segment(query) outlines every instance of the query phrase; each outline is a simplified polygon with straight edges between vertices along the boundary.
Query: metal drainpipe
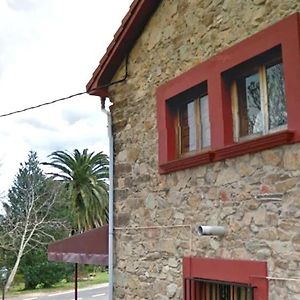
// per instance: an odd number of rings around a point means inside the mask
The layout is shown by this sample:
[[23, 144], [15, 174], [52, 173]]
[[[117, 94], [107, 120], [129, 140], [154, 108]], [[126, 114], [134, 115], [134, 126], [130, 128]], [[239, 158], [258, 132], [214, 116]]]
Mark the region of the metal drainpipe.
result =
[[114, 164], [113, 142], [112, 127], [112, 121], [111, 114], [109, 110], [105, 109], [105, 98], [101, 98], [101, 108], [103, 112], [107, 115], [108, 133], [109, 141], [109, 238], [108, 244], [109, 256], [108, 262], [109, 272], [109, 300], [113, 300], [113, 285], [114, 281], [113, 270], [113, 252], [114, 250], [113, 245], [113, 241], [114, 235], [113, 237], [114, 221], [114, 188], [113, 184]]

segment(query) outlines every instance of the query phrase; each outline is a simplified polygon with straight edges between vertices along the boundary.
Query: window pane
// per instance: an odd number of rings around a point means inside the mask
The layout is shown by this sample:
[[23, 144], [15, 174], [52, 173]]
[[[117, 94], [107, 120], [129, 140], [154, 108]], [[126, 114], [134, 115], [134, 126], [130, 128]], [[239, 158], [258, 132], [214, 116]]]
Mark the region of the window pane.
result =
[[287, 115], [286, 108], [285, 93], [284, 80], [282, 64], [280, 63], [269, 67], [266, 69], [267, 81], [268, 104], [269, 116], [269, 129], [271, 129], [287, 124]]
[[180, 125], [179, 123], [180, 129], [180, 137], [181, 147], [180, 152], [183, 153], [188, 152], [189, 150], [189, 131], [188, 120], [187, 105], [184, 105], [179, 112], [180, 118]]
[[261, 109], [260, 92], [259, 73], [255, 73], [251, 75], [237, 80], [238, 95], [239, 109], [239, 118], [240, 132], [240, 136], [244, 136], [262, 132], [263, 128], [263, 121]]
[[193, 151], [197, 149], [196, 128], [195, 104], [195, 100], [184, 105], [180, 110], [180, 114], [181, 142], [181, 153], [187, 153], [185, 152]]
[[197, 149], [196, 131], [196, 127], [195, 108], [195, 101], [188, 103], [188, 117], [189, 135], [189, 151], [193, 151]]
[[201, 121], [201, 129], [202, 135], [201, 140], [202, 148], [205, 148], [210, 146], [211, 142], [210, 127], [209, 116], [208, 97], [206, 94], [205, 96], [201, 97], [200, 100]]
[[178, 113], [179, 117], [178, 128], [179, 155], [184, 154], [190, 152], [201, 151], [201, 149], [209, 147], [211, 142], [210, 125], [209, 117], [208, 96], [204, 95], [203, 97], [197, 98], [188, 102], [183, 102], [178, 108]]

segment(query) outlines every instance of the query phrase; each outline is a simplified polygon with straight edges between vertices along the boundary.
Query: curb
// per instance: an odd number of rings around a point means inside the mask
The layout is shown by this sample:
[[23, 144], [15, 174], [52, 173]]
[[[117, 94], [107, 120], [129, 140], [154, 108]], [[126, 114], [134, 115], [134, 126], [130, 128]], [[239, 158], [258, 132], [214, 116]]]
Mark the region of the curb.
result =
[[[68, 289], [66, 290], [60, 290], [54, 291], [50, 292], [52, 293], [39, 291], [26, 294], [21, 294], [17, 296], [7, 296], [6, 299], [9, 300], [13, 300], [28, 299], [46, 295], [47, 296], [52, 297], [59, 293], [60, 294], [74, 293], [74, 289]], [[78, 289], [78, 290], [83, 291], [89, 290], [91, 289], [107, 287], [109, 286], [109, 283], [103, 283], [101, 284], [96, 284], [86, 287]]]

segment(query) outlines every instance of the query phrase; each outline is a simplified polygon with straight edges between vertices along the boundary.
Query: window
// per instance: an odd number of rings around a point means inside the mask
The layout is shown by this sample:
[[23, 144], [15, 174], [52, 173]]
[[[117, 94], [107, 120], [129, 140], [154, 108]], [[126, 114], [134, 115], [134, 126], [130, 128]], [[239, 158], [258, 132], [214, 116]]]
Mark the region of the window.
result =
[[176, 135], [177, 153], [177, 157], [182, 157], [202, 151], [207, 150], [210, 146], [210, 128], [207, 89], [205, 85], [203, 85], [198, 89], [197, 87], [196, 91], [189, 91], [170, 101], [170, 105], [175, 115], [174, 122], [174, 128]]
[[157, 88], [158, 157], [160, 174], [164, 174], [217, 161], [272, 148], [290, 143], [300, 142], [300, 124], [299, 120], [300, 102], [299, 80], [300, 76], [300, 14], [296, 13], [275, 24], [228, 48]]
[[253, 300], [253, 287], [246, 285], [217, 281], [204, 280], [199, 278], [193, 278], [189, 280], [190, 282], [189, 286], [192, 290], [188, 292], [194, 295], [195, 300]]
[[196, 257], [184, 257], [183, 262], [184, 300], [268, 300], [268, 294], [267, 263], [259, 261], [219, 259], [215, 259]]
[[186, 153], [195, 151], [199, 151], [206, 148], [210, 146], [210, 129], [208, 111], [208, 95], [203, 96], [195, 99], [183, 104], [178, 110], [178, 123], [177, 127], [178, 132], [179, 152], [180, 155], [184, 155]]
[[[234, 140], [237, 141], [252, 137], [256, 137], [260, 135], [264, 135], [287, 128], [287, 112], [286, 105], [285, 86], [282, 62], [280, 49], [276, 48], [247, 63], [248, 67], [246, 66], [235, 68], [233, 78], [231, 85], [231, 98], [233, 106], [234, 134]], [[259, 62], [264, 59], [266, 62], [262, 64]]]

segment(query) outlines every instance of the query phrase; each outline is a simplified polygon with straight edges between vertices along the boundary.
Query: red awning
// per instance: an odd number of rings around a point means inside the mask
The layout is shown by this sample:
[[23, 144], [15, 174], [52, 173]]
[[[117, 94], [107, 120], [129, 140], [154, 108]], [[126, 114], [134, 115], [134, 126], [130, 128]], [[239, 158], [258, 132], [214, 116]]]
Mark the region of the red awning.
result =
[[88, 231], [81, 234], [78, 234], [63, 240], [57, 241], [48, 245], [48, 260], [53, 261], [66, 262], [84, 264], [104, 265], [107, 266], [108, 264], [108, 225]]

